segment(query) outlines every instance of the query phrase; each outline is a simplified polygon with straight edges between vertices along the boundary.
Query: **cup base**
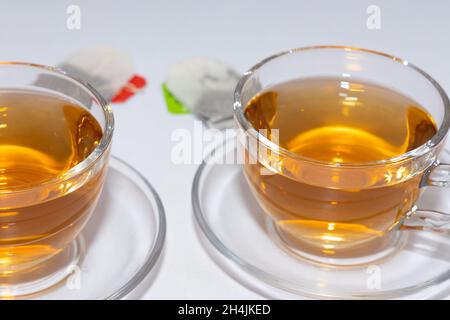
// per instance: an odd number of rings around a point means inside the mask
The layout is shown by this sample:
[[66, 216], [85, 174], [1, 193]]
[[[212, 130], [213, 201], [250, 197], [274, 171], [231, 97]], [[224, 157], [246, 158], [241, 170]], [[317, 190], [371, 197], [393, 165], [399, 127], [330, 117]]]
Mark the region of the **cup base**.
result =
[[77, 265], [81, 259], [84, 246], [84, 241], [81, 235], [63, 250], [42, 262], [28, 269], [22, 270], [13, 274], [0, 276], [0, 299], [13, 299], [18, 297], [25, 298], [23, 297], [31, 298], [35, 295], [47, 290], [51, 290], [51, 288], [58, 284], [71, 275], [77, 272]]
[[266, 217], [266, 228], [271, 239], [282, 249], [286, 252], [295, 257], [320, 266], [333, 267], [362, 267], [376, 264], [394, 255], [402, 249], [407, 241], [408, 234], [394, 231], [381, 238], [375, 238], [367, 242], [345, 248], [340, 248], [335, 251], [329, 249], [317, 247], [283, 232], [270, 217]]

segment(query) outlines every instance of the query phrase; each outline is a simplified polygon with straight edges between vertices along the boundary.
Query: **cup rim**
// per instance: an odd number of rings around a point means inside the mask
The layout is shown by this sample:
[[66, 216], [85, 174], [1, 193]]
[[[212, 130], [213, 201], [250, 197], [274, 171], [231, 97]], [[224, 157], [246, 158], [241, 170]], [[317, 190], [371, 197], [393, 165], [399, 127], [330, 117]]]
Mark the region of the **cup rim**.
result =
[[[388, 54], [378, 51], [357, 47], [337, 45], [317, 45], [290, 49], [270, 56], [262, 60], [247, 71], [243, 75], [236, 86], [234, 94], [234, 115], [235, 119], [243, 130], [257, 141], [271, 150], [275, 150], [280, 154], [286, 157], [313, 164], [339, 168], [357, 168], [373, 166], [382, 166], [397, 163], [422, 156], [428, 153], [442, 142], [450, 128], [450, 101], [444, 90], [434, 78], [418, 67], [408, 61], [393, 55]], [[245, 107], [241, 103], [242, 90], [252, 74], [256, 72], [264, 66], [277, 58], [305, 51], [318, 50], [329, 50], [327, 49], [361, 52], [372, 55], [376, 55], [400, 63], [404, 66], [412, 69], [429, 81], [438, 92], [442, 101], [444, 108], [444, 116], [442, 122], [434, 136], [422, 145], [414, 149], [395, 157], [374, 161], [358, 163], [334, 163], [317, 160], [299, 155], [288, 150], [278, 145], [257, 131], [247, 119], [244, 114]]]
[[77, 78], [71, 75], [65, 71], [57, 67], [50, 66], [34, 63], [18, 61], [0, 61], [0, 66], [7, 65], [14, 65], [24, 67], [29, 67], [44, 70], [66, 78], [70, 80], [87, 91], [91, 98], [95, 99], [102, 109], [105, 120], [103, 135], [98, 144], [85, 159], [60, 175], [33, 186], [9, 190], [0, 190], [0, 195], [5, 194], [10, 195], [17, 194], [40, 188], [47, 186], [64, 182], [86, 171], [87, 170], [100, 159], [101, 159], [111, 144], [114, 130], [114, 116], [109, 102], [95, 89], [88, 83]]

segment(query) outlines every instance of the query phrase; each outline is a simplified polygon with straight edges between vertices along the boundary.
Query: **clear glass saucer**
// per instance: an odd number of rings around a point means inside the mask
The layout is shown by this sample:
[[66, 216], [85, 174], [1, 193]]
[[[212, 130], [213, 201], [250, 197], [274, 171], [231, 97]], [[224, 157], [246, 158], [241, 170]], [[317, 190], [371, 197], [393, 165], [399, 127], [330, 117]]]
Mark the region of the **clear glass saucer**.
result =
[[[353, 299], [425, 298], [442, 298], [450, 295], [450, 239], [448, 235], [422, 231], [399, 231], [399, 239], [397, 249], [388, 256], [369, 265], [355, 266], [330, 266], [313, 264], [286, 250], [274, 235], [271, 224], [251, 193], [239, 164], [224, 164], [223, 159], [233, 159], [236, 152], [234, 140], [229, 140], [226, 144], [218, 146], [206, 157], [195, 175], [192, 192], [192, 198], [194, 214], [202, 234], [207, 240], [207, 251], [220, 267], [232, 277], [247, 286], [270, 298], [294, 299], [299, 297]], [[436, 209], [450, 211], [450, 206], [447, 202], [449, 191], [441, 190], [425, 190], [418, 206], [431, 205], [425, 209]]]
[[129, 165], [116, 157], [112, 156], [104, 189], [95, 212], [80, 236], [73, 244], [73, 255], [76, 259], [59, 282], [46, 290], [31, 295], [18, 297], [29, 299], [120, 299], [126, 297], [145, 279], [149, 278], [149, 274], [155, 267], [163, 249], [166, 230], [166, 223], [164, 210], [161, 200], [149, 182], [137, 171]]

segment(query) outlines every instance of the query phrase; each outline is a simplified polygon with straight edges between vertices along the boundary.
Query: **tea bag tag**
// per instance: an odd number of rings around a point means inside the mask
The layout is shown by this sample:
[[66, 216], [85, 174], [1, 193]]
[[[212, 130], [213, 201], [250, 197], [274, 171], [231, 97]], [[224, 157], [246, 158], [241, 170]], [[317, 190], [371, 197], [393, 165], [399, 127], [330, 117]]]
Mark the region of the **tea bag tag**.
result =
[[177, 109], [182, 110], [186, 109], [190, 111], [199, 118], [203, 120], [208, 126], [221, 129], [229, 127], [232, 127], [233, 107], [233, 94], [240, 77], [239, 73], [222, 62], [212, 59], [198, 57], [185, 60], [175, 65], [169, 70], [167, 80], [163, 88], [169, 91], [165, 93], [168, 104], [168, 94], [172, 95], [172, 98], [177, 100], [182, 106]]
[[[91, 48], [84, 49], [76, 53], [58, 65], [58, 67], [72, 76], [89, 84], [97, 90], [107, 101], [111, 101], [117, 103], [124, 102], [132, 96], [146, 85], [146, 80], [142, 77], [135, 74], [134, 67], [131, 57], [123, 52], [112, 47], [103, 45], [99, 45]], [[73, 85], [70, 81], [66, 81], [60, 78], [55, 78], [48, 75], [41, 75], [36, 82], [36, 85], [47, 88], [59, 91], [77, 99], [88, 108], [91, 103], [90, 98], [83, 94], [79, 87]]]

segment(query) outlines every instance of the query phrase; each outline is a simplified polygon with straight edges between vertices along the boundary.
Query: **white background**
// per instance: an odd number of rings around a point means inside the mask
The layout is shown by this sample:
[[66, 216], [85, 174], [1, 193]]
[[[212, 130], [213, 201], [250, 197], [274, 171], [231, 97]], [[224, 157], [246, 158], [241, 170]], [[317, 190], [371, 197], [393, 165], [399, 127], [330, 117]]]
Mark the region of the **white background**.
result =
[[[197, 238], [191, 213], [190, 188], [196, 166], [174, 165], [170, 160], [172, 130], [179, 128], [193, 129], [193, 118], [189, 116], [172, 116], [166, 110], [160, 87], [170, 66], [184, 58], [199, 56], [218, 58], [242, 71], [269, 55], [285, 49], [318, 44], [341, 44], [378, 50], [402, 57], [426, 70], [449, 92], [450, 86], [450, 2], [444, 0], [412, 1], [360, 0], [356, 1], [244, 0], [203, 1], [131, 0], [92, 0], [88, 1], [62, 0], [45, 1], [1, 0], [0, 19], [0, 60], [18, 60], [54, 65], [80, 49], [99, 44], [109, 44], [127, 52], [133, 57], [138, 72], [146, 77], [150, 84], [143, 92], [124, 105], [115, 105], [114, 109], [117, 123], [113, 153], [129, 162], [144, 174], [157, 189], [165, 205], [168, 221], [168, 236], [160, 272], [143, 297], [147, 299], [256, 299], [262, 296], [240, 284], [223, 272], [203, 250]], [[81, 30], [67, 30], [66, 25], [66, 8], [72, 4], [81, 6]], [[366, 26], [366, 9], [371, 3], [381, 7], [381, 30], [368, 30]]]

